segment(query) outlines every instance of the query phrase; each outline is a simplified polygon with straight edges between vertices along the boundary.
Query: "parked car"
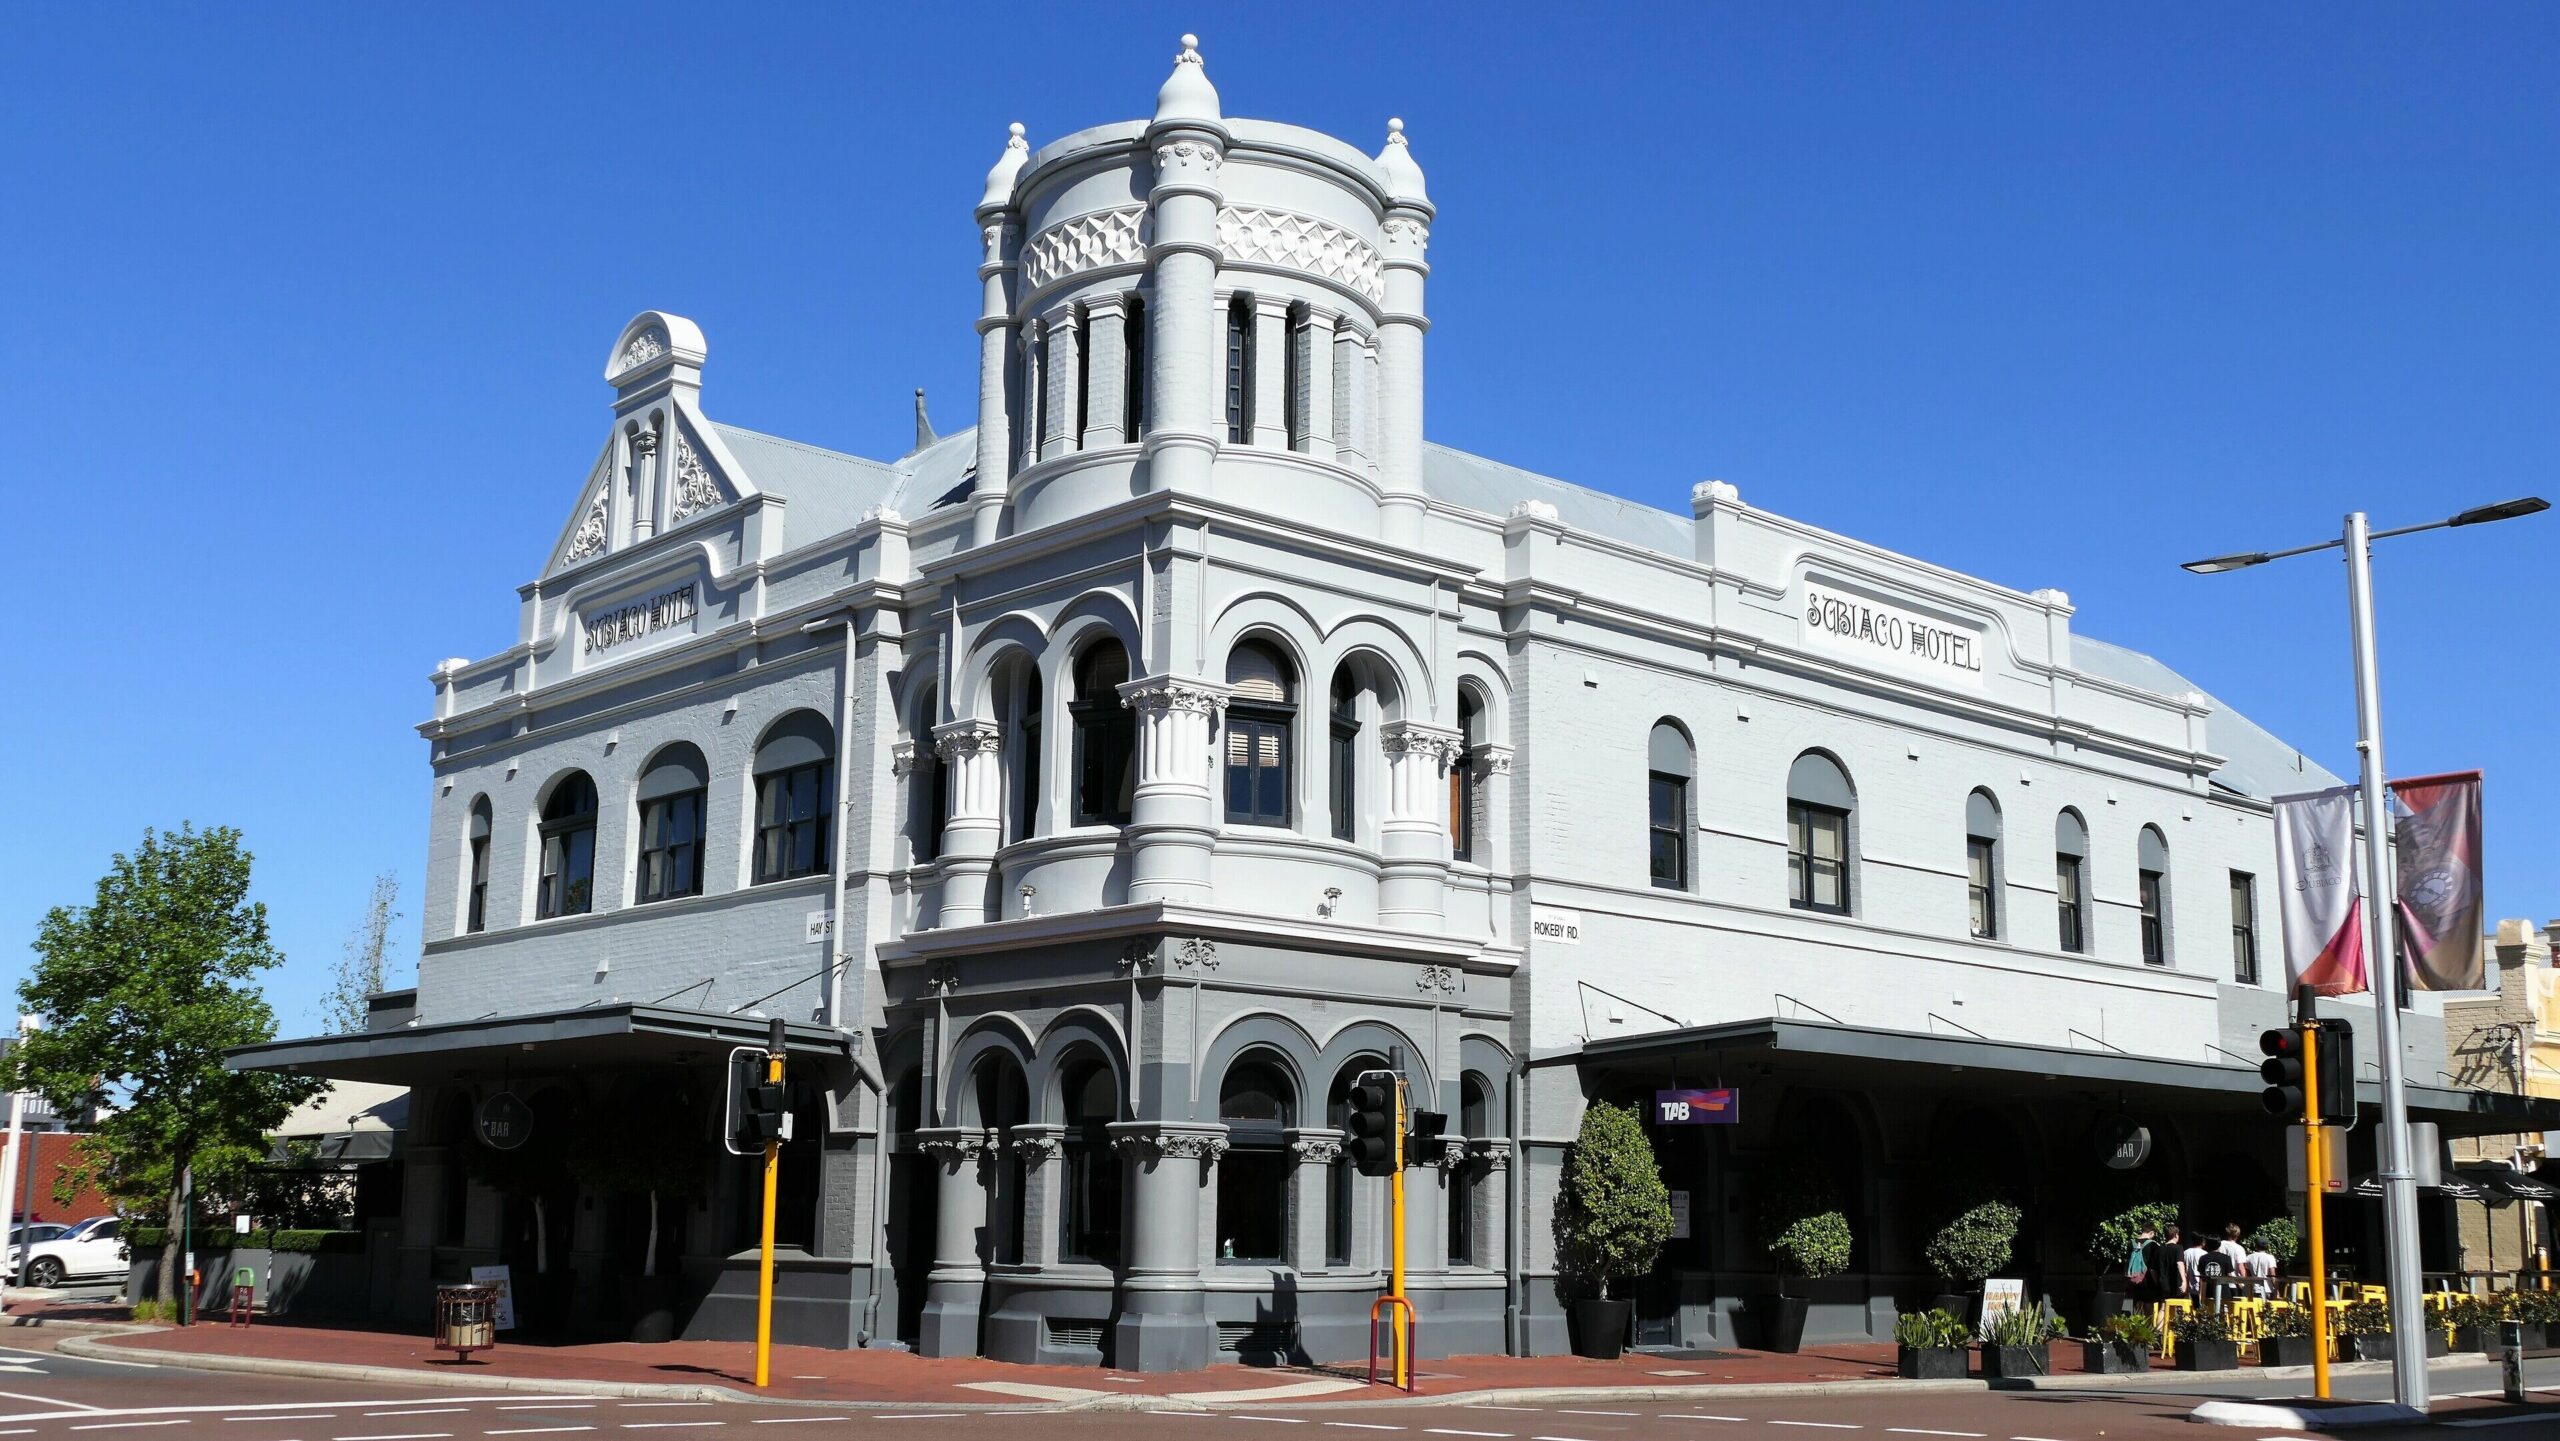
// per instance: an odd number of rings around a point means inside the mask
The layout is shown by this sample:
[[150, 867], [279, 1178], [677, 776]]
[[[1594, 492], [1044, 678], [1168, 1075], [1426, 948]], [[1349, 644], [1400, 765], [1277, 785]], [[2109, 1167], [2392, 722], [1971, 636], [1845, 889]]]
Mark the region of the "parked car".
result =
[[[61, 1236], [30, 1245], [25, 1260], [25, 1285], [52, 1288], [70, 1280], [121, 1276], [127, 1268], [126, 1248], [121, 1236], [121, 1219], [111, 1216], [82, 1221]], [[19, 1255], [13, 1247], [1, 1272], [16, 1281]]]
[[63, 1223], [35, 1222], [21, 1223], [11, 1227], [6, 1244], [13, 1251], [22, 1244], [30, 1245], [59, 1238], [72, 1230], [71, 1226]]

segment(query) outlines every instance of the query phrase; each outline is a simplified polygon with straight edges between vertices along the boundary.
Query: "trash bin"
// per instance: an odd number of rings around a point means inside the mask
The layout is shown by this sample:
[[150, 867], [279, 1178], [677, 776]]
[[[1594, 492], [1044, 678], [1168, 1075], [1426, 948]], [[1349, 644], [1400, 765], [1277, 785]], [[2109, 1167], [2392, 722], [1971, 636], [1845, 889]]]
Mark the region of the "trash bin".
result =
[[497, 1294], [495, 1287], [476, 1284], [441, 1285], [436, 1292], [436, 1311], [433, 1342], [436, 1349], [453, 1352], [466, 1359], [472, 1351], [493, 1348]]

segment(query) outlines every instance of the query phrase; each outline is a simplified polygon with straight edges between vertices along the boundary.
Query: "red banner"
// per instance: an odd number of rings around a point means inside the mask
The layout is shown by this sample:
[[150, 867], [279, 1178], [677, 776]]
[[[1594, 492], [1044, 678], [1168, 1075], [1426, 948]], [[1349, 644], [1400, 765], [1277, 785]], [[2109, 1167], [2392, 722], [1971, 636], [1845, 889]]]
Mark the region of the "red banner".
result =
[[2482, 922], [2481, 773], [2466, 772], [2390, 782], [2399, 811], [2392, 834], [2397, 875], [2395, 905], [2406, 972], [2412, 989], [2439, 991], [2479, 990], [2485, 986], [2485, 948]]

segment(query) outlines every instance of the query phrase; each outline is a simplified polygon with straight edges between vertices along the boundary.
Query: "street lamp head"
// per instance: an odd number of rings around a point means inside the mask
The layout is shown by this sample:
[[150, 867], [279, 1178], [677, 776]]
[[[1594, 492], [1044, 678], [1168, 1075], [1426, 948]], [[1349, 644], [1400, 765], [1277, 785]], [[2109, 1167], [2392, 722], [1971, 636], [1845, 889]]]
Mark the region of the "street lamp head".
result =
[[2510, 519], [2541, 512], [2550, 509], [2550, 503], [2538, 497], [2524, 497], [2466, 510], [2451, 518], [2448, 524], [2452, 526], [2462, 526]]
[[2215, 574], [2246, 568], [2267, 562], [2272, 557], [2262, 551], [2230, 554], [2183, 563], [2182, 568], [2195, 574]]

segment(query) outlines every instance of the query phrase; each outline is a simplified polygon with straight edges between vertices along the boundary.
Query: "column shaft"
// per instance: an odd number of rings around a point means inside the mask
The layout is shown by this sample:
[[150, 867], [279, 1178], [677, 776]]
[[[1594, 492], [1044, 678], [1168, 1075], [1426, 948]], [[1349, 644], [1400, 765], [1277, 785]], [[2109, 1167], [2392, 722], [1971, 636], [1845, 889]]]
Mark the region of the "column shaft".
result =
[[1082, 431], [1078, 415], [1081, 374], [1079, 361], [1080, 333], [1072, 312], [1061, 312], [1048, 323], [1045, 361], [1047, 405], [1040, 452], [1043, 459], [1068, 453], [1076, 448]]
[[1125, 296], [1115, 295], [1096, 297], [1086, 303], [1083, 340], [1085, 383], [1083, 387], [1085, 419], [1079, 448], [1090, 450], [1125, 443], [1127, 361]]

